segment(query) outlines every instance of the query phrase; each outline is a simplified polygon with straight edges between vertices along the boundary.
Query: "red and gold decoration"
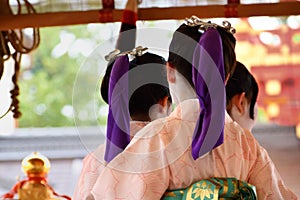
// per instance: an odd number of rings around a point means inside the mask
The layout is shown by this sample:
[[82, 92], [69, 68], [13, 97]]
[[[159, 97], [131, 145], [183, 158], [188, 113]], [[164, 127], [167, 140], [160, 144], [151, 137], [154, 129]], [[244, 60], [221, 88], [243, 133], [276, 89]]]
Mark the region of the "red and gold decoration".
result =
[[65, 195], [61, 195], [56, 193], [52, 187], [48, 184], [47, 179], [47, 175], [50, 169], [50, 162], [48, 158], [38, 152], [34, 152], [29, 155], [23, 159], [22, 164], [22, 171], [26, 174], [27, 178], [23, 180], [18, 181], [9, 192], [3, 195], [2, 198], [7, 199], [14, 199], [15, 195], [17, 195], [19, 200], [53, 200], [64, 199], [71, 200], [71, 198]]

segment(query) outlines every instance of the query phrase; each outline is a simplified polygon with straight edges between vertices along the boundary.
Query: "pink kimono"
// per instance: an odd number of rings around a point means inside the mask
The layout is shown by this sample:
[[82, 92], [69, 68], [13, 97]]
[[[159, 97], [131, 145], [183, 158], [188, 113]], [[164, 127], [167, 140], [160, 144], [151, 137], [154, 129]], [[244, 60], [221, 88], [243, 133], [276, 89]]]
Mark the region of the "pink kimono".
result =
[[[98, 177], [107, 164], [105, 160], [104, 161], [105, 144], [101, 144], [95, 151], [90, 153], [84, 158], [82, 170], [74, 193], [73, 200], [78, 200], [93, 199], [91, 193], [91, 191]], [[136, 132], [137, 132], [145, 126], [146, 126], [148, 122], [135, 121], [131, 121], [130, 124], [131, 137], [133, 137]]]
[[256, 187], [258, 199], [284, 199], [291, 200], [297, 198], [284, 184], [282, 179], [279, 174], [265, 149], [261, 147], [251, 133], [243, 129], [226, 114], [224, 133], [224, 143], [198, 159], [194, 160], [191, 154], [191, 144], [193, 132], [199, 115], [199, 106], [198, 99], [191, 99], [183, 102], [179, 105], [169, 117], [153, 121], [138, 132], [124, 151], [120, 154], [106, 166], [98, 177], [92, 189], [92, 194], [95, 200], [104, 199], [126, 199], [135, 200], [147, 199], [151, 200], [160, 199], [167, 190], [185, 188], [197, 181], [213, 177], [233, 177], [251, 184]]

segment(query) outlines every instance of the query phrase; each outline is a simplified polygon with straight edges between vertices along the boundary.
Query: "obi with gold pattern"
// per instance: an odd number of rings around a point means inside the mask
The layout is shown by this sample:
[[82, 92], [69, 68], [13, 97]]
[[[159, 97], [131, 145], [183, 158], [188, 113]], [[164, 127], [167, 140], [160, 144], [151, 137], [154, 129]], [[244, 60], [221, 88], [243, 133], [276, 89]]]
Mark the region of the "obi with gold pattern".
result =
[[201, 180], [193, 184], [187, 188], [183, 189], [173, 190], [167, 191], [162, 199], [165, 200], [207, 200], [230, 199], [234, 199], [253, 200], [257, 200], [255, 186], [239, 180], [235, 178], [213, 178], [209, 179]]

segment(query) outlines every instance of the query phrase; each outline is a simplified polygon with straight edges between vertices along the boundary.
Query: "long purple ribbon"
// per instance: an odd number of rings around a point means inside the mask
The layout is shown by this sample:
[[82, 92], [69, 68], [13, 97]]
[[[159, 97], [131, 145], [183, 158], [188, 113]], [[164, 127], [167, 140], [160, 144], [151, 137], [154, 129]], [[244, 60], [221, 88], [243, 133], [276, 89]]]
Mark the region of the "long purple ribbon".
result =
[[109, 111], [107, 125], [107, 134], [106, 149], [104, 159], [109, 162], [126, 148], [130, 141], [130, 116], [128, 106], [129, 99], [128, 98], [128, 80], [129, 62], [128, 55], [123, 55], [125, 56], [118, 57], [115, 62], [112, 69], [109, 82], [109, 91], [108, 95]]
[[198, 97], [201, 110], [193, 136], [192, 147], [192, 157], [195, 159], [209, 152], [214, 148], [222, 144], [223, 142], [226, 101], [225, 84], [224, 86], [225, 79], [222, 40], [218, 31], [214, 28], [209, 28], [201, 37], [194, 51], [193, 60], [193, 80], [196, 92]]

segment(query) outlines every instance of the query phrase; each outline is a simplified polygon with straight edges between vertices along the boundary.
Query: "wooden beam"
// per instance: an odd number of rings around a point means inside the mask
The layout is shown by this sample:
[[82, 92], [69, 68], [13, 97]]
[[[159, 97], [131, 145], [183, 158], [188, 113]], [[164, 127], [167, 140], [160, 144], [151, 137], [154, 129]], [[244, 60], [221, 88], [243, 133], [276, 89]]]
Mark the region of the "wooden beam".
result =
[[[139, 9], [139, 20], [154, 20], [177, 19], [183, 19], [192, 15], [196, 15], [201, 18], [240, 17], [263, 16], [279, 16], [300, 15], [300, 1], [296, 1], [294, 2], [281, 2], [277, 3], [255, 4], [216, 5], [185, 7], [155, 8], [143, 8]], [[0, 15], [0, 30], [16, 29], [30, 27], [41, 27], [58, 26], [82, 24], [93, 23], [101, 23], [116, 22], [121, 20], [123, 10], [113, 10], [106, 9], [102, 10], [77, 11], [30, 14], [13, 15], [5, 14]]]
[[[31, 14], [9, 15], [0, 15], [0, 30], [17, 29], [19, 28], [38, 27], [65, 26], [66, 25], [87, 24], [90, 23], [99, 23], [101, 16], [99, 10], [92, 10], [88, 11], [79, 11], [65, 12], [45, 13]], [[122, 14], [122, 10], [112, 10], [112, 18], [106, 22], [120, 21]]]
[[300, 15], [300, 2], [299, 1], [295, 2], [282, 2], [276, 3], [254, 4], [243, 4], [221, 5], [195, 6], [191, 7], [182, 7], [160, 8], [151, 8], [143, 9], [139, 10], [139, 19], [144, 20], [150, 20], [173, 19], [184, 19], [192, 15], [196, 15], [200, 18], [212, 18], [235, 17], [240, 17], [263, 16], [279, 16]]

